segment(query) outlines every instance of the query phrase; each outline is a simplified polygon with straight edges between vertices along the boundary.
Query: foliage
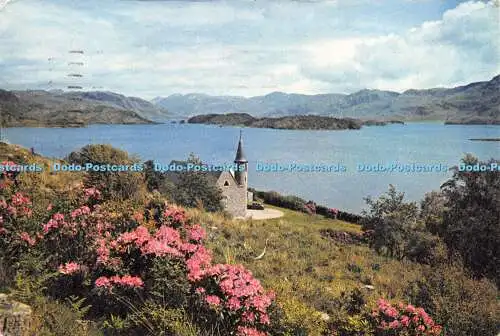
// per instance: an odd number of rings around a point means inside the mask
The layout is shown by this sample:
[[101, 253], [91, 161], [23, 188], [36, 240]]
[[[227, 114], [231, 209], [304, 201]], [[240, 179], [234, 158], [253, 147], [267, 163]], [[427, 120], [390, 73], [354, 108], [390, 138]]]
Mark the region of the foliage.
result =
[[[420, 262], [392, 259], [377, 253], [363, 244], [343, 244], [322, 235], [325, 230], [360, 234], [360, 226], [323, 216], [321, 206], [316, 205], [316, 215], [282, 209], [285, 217], [263, 221], [232, 221], [218, 213], [208, 213], [197, 208], [184, 209], [165, 202], [165, 198], [156, 193], [140, 199], [114, 200], [93, 188], [83, 188], [74, 182], [67, 193], [50, 193], [50, 204], [33, 197], [23, 174], [17, 185], [7, 177], [1, 179], [0, 198], [0, 287], [10, 287], [11, 295], [35, 308], [35, 327], [40, 335], [93, 335], [98, 325], [106, 335], [201, 335], [205, 336], [248, 335], [328, 335], [349, 336], [394, 334], [394, 330], [382, 330], [382, 322], [391, 323], [395, 320], [380, 310], [372, 317], [369, 310], [381, 296], [394, 302], [403, 301], [424, 308], [448, 335], [493, 335], [499, 328], [497, 288], [487, 280], [472, 280], [458, 266], [442, 266], [446, 252], [439, 238], [428, 232], [447, 232], [441, 218], [450, 206], [440, 201], [449, 199], [444, 194], [422, 201], [420, 214], [397, 197], [392, 208], [383, 203], [378, 207], [411, 214], [412, 225], [404, 225], [405, 216], [381, 211], [374, 223], [384, 222], [387, 213], [402, 223], [404, 239], [400, 247], [403, 257]], [[263, 288], [274, 288], [275, 296]], [[44, 181], [34, 188], [49, 185]], [[398, 330], [403, 336], [408, 331]]]
[[368, 230], [373, 230], [373, 237], [372, 246], [379, 252], [398, 258], [404, 258], [405, 245], [410, 235], [418, 226], [417, 220], [418, 218], [418, 209], [415, 203], [403, 203], [404, 193], [398, 193], [394, 186], [390, 185], [389, 191], [378, 199], [374, 200], [367, 198], [366, 201], [370, 208], [368, 211], [364, 210], [363, 229]]
[[[2, 232], [0, 244], [10, 251], [11, 269], [26, 273], [25, 264], [20, 263], [35, 250], [42, 255], [34, 263], [41, 267], [27, 270], [37, 280], [35, 289], [28, 292], [36, 295], [46, 293], [58, 298], [67, 299], [77, 315], [85, 315], [90, 308], [89, 316], [102, 317], [137, 315], [137, 309], [130, 313], [130, 307], [144, 307], [143, 300], [152, 305], [163, 305], [165, 314], [161, 316], [150, 316], [149, 324], [128, 324], [137, 328], [143, 327], [145, 332], [164, 328], [160, 326], [149, 327], [152, 322], [166, 323], [168, 314], [175, 309], [186, 309], [195, 317], [199, 311], [205, 311], [204, 317], [213, 316], [208, 320], [197, 320], [198, 324], [218, 325], [222, 333], [266, 335], [265, 331], [270, 323], [268, 311], [274, 297], [271, 293], [267, 293], [251, 272], [237, 265], [212, 264], [211, 252], [202, 244], [206, 233], [201, 226], [190, 221], [182, 208], [162, 204], [160, 215], [152, 218], [154, 226], [150, 228], [142, 225], [145, 215], [123, 211], [118, 214], [111, 212], [113, 208], [101, 201], [102, 195], [96, 188], [81, 190], [79, 203], [63, 210], [58, 206], [47, 209], [49, 218], [34, 228], [16, 224], [17, 219], [31, 218], [31, 199], [18, 191], [2, 202]], [[81, 295], [87, 299], [92, 308], [83, 305], [84, 299], [77, 298], [73, 295]], [[163, 301], [158, 302], [159, 292]], [[48, 274], [44, 269], [52, 270]], [[142, 210], [148, 214], [147, 208]]]
[[496, 335], [500, 328], [500, 311], [498, 307], [498, 291], [494, 284], [485, 279], [478, 281], [469, 278], [459, 266], [441, 266], [427, 269], [423, 273], [421, 278], [409, 283], [406, 290], [406, 296], [410, 302], [423, 307], [442, 324], [447, 335], [463, 336], [476, 335]]
[[442, 327], [434, 322], [434, 320], [427, 314], [423, 308], [406, 305], [401, 302], [397, 305], [393, 305], [388, 301], [380, 298], [377, 302], [377, 309], [372, 312], [372, 317], [377, 326], [376, 335], [385, 336], [395, 336], [399, 335], [403, 336], [438, 336], [442, 334]]
[[[455, 169], [453, 177], [442, 186], [442, 191], [446, 198], [446, 205], [447, 209], [444, 213], [441, 235], [447, 245], [453, 252], [457, 252], [462, 258], [466, 267], [470, 269], [476, 277], [488, 276], [500, 286], [500, 246], [498, 242], [500, 235], [500, 174], [493, 170], [477, 172], [468, 172]], [[495, 162], [500, 165], [499, 161], [480, 162], [470, 154], [463, 158], [462, 163], [466, 165], [484, 165], [489, 166]]]
[[[173, 173], [177, 176], [177, 181], [171, 181], [167, 178], [163, 182], [160, 189], [166, 192], [167, 196], [171, 198], [176, 203], [183, 206], [193, 208], [197, 207], [201, 204], [205, 210], [210, 212], [223, 211], [222, 202], [222, 191], [215, 185], [215, 181], [209, 176], [207, 172], [199, 171], [189, 170], [177, 173]], [[199, 165], [203, 164], [199, 158], [191, 154], [186, 161], [177, 162], [178, 165], [186, 165], [188, 164]]]
[[446, 199], [442, 192], [433, 191], [424, 195], [424, 199], [420, 203], [421, 212], [420, 210], [420, 216], [422, 220], [425, 224], [426, 228], [430, 233], [435, 234], [439, 234], [442, 230], [442, 224], [444, 212], [446, 209], [445, 205], [446, 203]]
[[86, 146], [77, 151], [71, 152], [67, 158], [69, 163], [85, 166], [87, 164], [92, 164], [96, 166], [117, 165], [122, 165], [131, 167], [128, 171], [116, 171], [106, 170], [105, 172], [91, 170], [86, 173], [85, 185], [90, 188], [93, 187], [99, 189], [105, 199], [114, 199], [119, 200], [138, 197], [144, 192], [143, 187], [143, 174], [138, 167], [137, 171], [131, 171], [132, 166], [140, 167], [139, 160], [133, 157], [129, 157], [128, 153], [119, 149], [113, 148], [112, 146], [103, 144], [97, 144]]
[[274, 191], [268, 192], [257, 192], [257, 196], [263, 199], [265, 203], [285, 208], [298, 211], [305, 212], [307, 211], [305, 205], [306, 205], [306, 201], [296, 196], [284, 196]]

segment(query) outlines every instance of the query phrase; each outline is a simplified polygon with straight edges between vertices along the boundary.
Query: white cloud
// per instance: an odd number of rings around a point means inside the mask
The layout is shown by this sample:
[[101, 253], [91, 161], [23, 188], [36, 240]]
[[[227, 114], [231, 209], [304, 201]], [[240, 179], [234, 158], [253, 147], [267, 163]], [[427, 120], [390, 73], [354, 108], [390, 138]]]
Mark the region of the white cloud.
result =
[[491, 2], [466, 2], [444, 13], [441, 20], [425, 22], [401, 34], [392, 34], [383, 36], [354, 39], [317, 41], [310, 44], [306, 49], [310, 56], [310, 61], [301, 63], [304, 75], [330, 84], [331, 90], [344, 91], [360, 89], [365, 87], [399, 91], [411, 88], [422, 88], [458, 85], [473, 81], [489, 79], [500, 72], [500, 46], [500, 25], [498, 8]]
[[[89, 1], [72, 5], [61, 0], [26, 0], [12, 3], [0, 12], [0, 88], [63, 88], [76, 80], [67, 76], [69, 72], [81, 71], [85, 78], [79, 80], [87, 90], [96, 87], [147, 98], [175, 93], [201, 92], [224, 95], [232, 94], [248, 96], [277, 91], [305, 93], [348, 92], [367, 87], [396, 90], [454, 85], [489, 78], [500, 72], [498, 59], [500, 38], [498, 10], [492, 2], [467, 2], [442, 14], [440, 19], [424, 21], [417, 25], [385, 33], [371, 29], [376, 26], [391, 27], [391, 21], [379, 21], [385, 12], [377, 12], [380, 17], [369, 14], [378, 7], [360, 0], [350, 5], [345, 2], [319, 3], [247, 2], [238, 6], [231, 2], [191, 3], [181, 2], [97, 2]], [[355, 22], [349, 18], [359, 10], [363, 18], [372, 17], [372, 21]], [[86, 64], [82, 67], [68, 66], [76, 58]], [[85, 55], [68, 54], [70, 49], [84, 49]]]

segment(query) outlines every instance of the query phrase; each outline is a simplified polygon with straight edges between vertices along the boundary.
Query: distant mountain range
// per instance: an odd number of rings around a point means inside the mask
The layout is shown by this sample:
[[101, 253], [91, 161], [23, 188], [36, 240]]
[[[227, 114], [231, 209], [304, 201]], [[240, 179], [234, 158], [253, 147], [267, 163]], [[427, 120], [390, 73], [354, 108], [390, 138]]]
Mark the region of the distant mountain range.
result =
[[136, 124], [158, 122], [165, 122], [170, 119], [184, 119], [197, 115], [208, 114], [247, 113], [254, 117], [280, 117], [306, 115], [327, 116], [337, 118], [356, 118], [366, 120], [444, 120], [449, 123], [491, 123], [500, 124], [500, 74], [489, 81], [479, 82], [448, 89], [440, 88], [421, 90], [408, 90], [402, 93], [387, 91], [365, 89], [352, 94], [326, 94], [310, 95], [275, 92], [267, 95], [248, 98], [236, 96], [211, 96], [203, 94], [175, 94], [165, 98], [157, 97], [150, 102], [136, 97], [128, 97], [118, 93], [98, 91], [85, 92], [54, 90], [48, 91], [40, 90], [12, 91], [0, 90], [0, 104], [1, 120], [5, 126], [80, 126], [90, 124]]
[[435, 120], [443, 120], [453, 123], [500, 123], [500, 74], [489, 81], [479, 82], [448, 89], [442, 88], [419, 90], [413, 89], [400, 93], [390, 91], [372, 90], [365, 89], [352, 94], [326, 94], [310, 95], [275, 92], [267, 95], [248, 98], [236, 96], [211, 96], [197, 93], [189, 94], [175, 94], [165, 98], [157, 97], [151, 101], [158, 106], [165, 108], [173, 115], [188, 117], [203, 114], [247, 113], [255, 117], [275, 117], [301, 115], [313, 115], [337, 117], [348, 117], [364, 119]]
[[0, 111], [4, 126], [59, 126], [63, 127], [82, 126], [90, 124], [145, 124], [168, 119], [168, 112], [163, 108], [158, 107], [147, 101], [136, 97], [127, 97], [123, 95], [110, 92], [63, 92], [62, 90], [46, 91], [41, 90], [13, 91], [0, 90]]

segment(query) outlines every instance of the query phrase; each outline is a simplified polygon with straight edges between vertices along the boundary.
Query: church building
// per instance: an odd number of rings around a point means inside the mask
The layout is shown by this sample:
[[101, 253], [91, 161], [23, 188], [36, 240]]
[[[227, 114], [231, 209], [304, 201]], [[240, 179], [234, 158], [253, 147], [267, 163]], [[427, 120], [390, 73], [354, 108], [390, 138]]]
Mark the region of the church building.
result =
[[248, 186], [248, 161], [245, 156], [243, 149], [243, 144], [241, 130], [240, 132], [240, 136], [234, 162], [239, 167], [244, 165], [244, 170], [226, 171], [221, 172], [217, 179], [216, 184], [222, 191], [223, 197], [223, 203], [224, 209], [234, 217], [247, 217], [247, 200], [253, 197], [252, 193], [247, 192]]

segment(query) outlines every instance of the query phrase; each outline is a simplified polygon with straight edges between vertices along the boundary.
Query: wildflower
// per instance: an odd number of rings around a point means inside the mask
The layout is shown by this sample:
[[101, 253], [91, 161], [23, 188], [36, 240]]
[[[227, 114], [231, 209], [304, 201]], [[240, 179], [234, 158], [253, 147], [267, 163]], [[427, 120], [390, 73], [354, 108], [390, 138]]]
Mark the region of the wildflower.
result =
[[262, 313], [261, 315], [260, 313], [259, 319], [261, 323], [266, 325], [270, 324], [270, 319], [268, 314], [264, 313]]
[[414, 313], [416, 312], [416, 308], [412, 305], [410, 304], [406, 307], [406, 311], [409, 313]]
[[187, 235], [188, 233], [188, 238], [189, 240], [200, 241], [206, 237], [206, 231], [198, 224], [197, 224], [188, 229]]
[[125, 275], [126, 276], [114, 278], [113, 282], [124, 286], [133, 287], [142, 287], [144, 283], [140, 277]]
[[98, 189], [94, 188], [88, 188], [84, 190], [85, 201], [86, 200], [92, 199], [99, 200], [101, 196], [101, 195], [100, 191]]
[[112, 284], [109, 278], [103, 276], [96, 279], [95, 283], [96, 287], [101, 287], [108, 288], [112, 287]]
[[251, 311], [245, 311], [244, 313], [243, 311], [242, 318], [243, 322], [248, 322], [253, 323], [255, 320], [255, 314]]
[[220, 305], [220, 298], [217, 296], [213, 295], [210, 295], [205, 298], [205, 299], [207, 303], [211, 305], [216, 306]]
[[78, 272], [81, 268], [80, 265], [74, 262], [69, 262], [67, 263], [59, 266], [58, 271], [63, 274], [68, 275]]
[[235, 311], [241, 308], [241, 300], [236, 297], [230, 297], [226, 304], [226, 307], [231, 310]]
[[396, 329], [400, 327], [400, 324], [398, 320], [393, 320], [395, 321], [390, 322], [388, 326], [390, 327], [388, 328]]
[[260, 331], [254, 328], [246, 327], [239, 326], [237, 330], [237, 336], [267, 336], [267, 333], [263, 332]]
[[36, 244], [36, 240], [35, 239], [30, 237], [30, 236], [27, 232], [23, 232], [19, 234], [20, 238], [27, 243], [29, 244], [27, 245], [34, 246]]

